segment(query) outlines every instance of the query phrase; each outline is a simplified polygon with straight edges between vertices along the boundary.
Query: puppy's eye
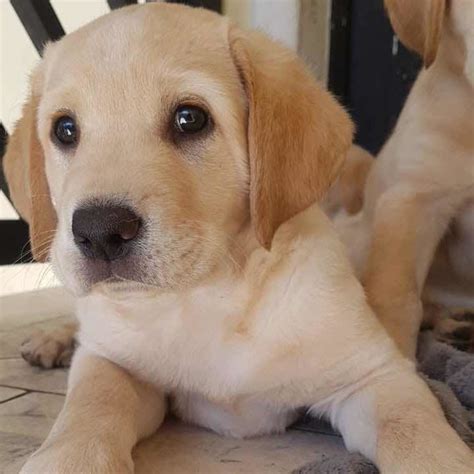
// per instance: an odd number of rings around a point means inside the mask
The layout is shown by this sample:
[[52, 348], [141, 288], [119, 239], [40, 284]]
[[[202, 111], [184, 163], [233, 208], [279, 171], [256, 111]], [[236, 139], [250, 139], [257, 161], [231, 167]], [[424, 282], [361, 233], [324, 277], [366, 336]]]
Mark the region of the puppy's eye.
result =
[[202, 130], [207, 126], [209, 119], [207, 112], [198, 106], [190, 105], [183, 105], [178, 107], [175, 113], [175, 126], [180, 133], [190, 134], [196, 133]]
[[71, 147], [76, 145], [78, 141], [78, 129], [75, 120], [69, 116], [65, 115], [58, 118], [54, 123], [52, 131], [55, 139], [58, 142], [62, 145], [67, 147]]

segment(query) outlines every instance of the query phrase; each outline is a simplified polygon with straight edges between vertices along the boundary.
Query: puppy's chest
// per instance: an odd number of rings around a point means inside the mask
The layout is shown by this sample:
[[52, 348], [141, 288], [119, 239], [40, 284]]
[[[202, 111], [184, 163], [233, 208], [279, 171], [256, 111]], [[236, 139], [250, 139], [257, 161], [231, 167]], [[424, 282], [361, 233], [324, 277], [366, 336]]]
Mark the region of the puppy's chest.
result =
[[[235, 305], [229, 305], [224, 296], [211, 302], [202, 301], [198, 304], [192, 300], [179, 303], [172, 298], [168, 301], [132, 302], [118, 303], [99, 296], [90, 297], [81, 302], [77, 312], [80, 322], [80, 343], [120, 365], [141, 378], [170, 390], [201, 391], [203, 386], [217, 398], [226, 397], [237, 392], [249, 378], [255, 364], [245, 340], [236, 339], [232, 328], [241, 311], [242, 303], [235, 299]], [[218, 306], [222, 299], [222, 307]]]

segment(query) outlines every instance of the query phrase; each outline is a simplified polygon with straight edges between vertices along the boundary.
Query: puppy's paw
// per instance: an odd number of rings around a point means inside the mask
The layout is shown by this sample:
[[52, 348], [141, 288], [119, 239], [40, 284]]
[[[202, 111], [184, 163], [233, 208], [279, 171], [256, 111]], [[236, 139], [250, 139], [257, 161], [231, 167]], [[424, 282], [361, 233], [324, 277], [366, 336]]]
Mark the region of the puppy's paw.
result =
[[125, 453], [120, 451], [116, 446], [108, 445], [100, 440], [91, 437], [86, 440], [67, 438], [62, 441], [54, 442], [42, 448], [33, 455], [21, 469], [20, 474], [37, 474], [41, 473], [56, 474], [70, 474], [74, 473], [101, 474], [133, 474], [134, 468], [131, 453]]
[[438, 340], [448, 344], [460, 350], [470, 352], [474, 352], [474, 312], [472, 311], [459, 309], [455, 310], [451, 310], [445, 309], [442, 317], [438, 318], [434, 328], [434, 332]]
[[31, 365], [49, 369], [55, 367], [69, 367], [75, 346], [74, 334], [75, 330], [70, 326], [66, 326], [50, 332], [38, 331], [28, 338], [22, 343], [20, 348], [22, 357]]

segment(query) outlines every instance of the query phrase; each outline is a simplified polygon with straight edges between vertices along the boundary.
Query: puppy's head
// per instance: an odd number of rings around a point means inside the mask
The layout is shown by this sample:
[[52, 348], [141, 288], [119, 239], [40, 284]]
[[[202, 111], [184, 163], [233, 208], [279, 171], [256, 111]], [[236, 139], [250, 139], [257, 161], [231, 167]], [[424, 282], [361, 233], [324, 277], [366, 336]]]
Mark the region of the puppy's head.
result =
[[385, 0], [385, 4], [393, 27], [396, 33], [405, 45], [419, 54], [423, 58], [425, 66], [429, 67], [435, 60], [442, 41], [455, 38], [460, 46], [459, 51], [453, 50], [452, 41], [446, 49], [446, 53], [451, 56], [458, 54], [462, 56], [461, 60], [464, 64], [464, 72], [474, 86], [474, 2], [467, 0]]
[[13, 135], [5, 159], [5, 167], [14, 200], [30, 223], [32, 249], [38, 260], [46, 256], [53, 236], [51, 258], [58, 273], [69, 287], [78, 292], [88, 291], [98, 282], [132, 281], [145, 286], [177, 289], [198, 283], [228, 258], [241, 233], [253, 232], [260, 244], [270, 250], [272, 238], [279, 225], [322, 197], [337, 175], [351, 141], [352, 126], [346, 114], [329, 94], [319, 87], [295, 55], [258, 33], [243, 33], [220, 16], [204, 10], [160, 4], [121, 9], [99, 19], [47, 48], [45, 56], [33, 76], [31, 97]]

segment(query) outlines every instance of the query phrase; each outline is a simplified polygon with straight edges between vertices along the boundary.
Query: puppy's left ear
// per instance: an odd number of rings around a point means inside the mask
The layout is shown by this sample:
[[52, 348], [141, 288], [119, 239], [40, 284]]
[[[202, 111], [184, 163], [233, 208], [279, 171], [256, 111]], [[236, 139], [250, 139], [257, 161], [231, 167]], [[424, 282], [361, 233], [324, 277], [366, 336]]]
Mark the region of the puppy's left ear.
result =
[[248, 101], [248, 147], [250, 170], [250, 208], [252, 221], [259, 243], [269, 250], [274, 233], [281, 224], [322, 198], [337, 176], [343, 164], [346, 152], [352, 141], [353, 126], [346, 112], [329, 93], [316, 83], [310, 72], [296, 54], [258, 32], [244, 32], [234, 27], [229, 31], [229, 42], [233, 58], [243, 81]]

